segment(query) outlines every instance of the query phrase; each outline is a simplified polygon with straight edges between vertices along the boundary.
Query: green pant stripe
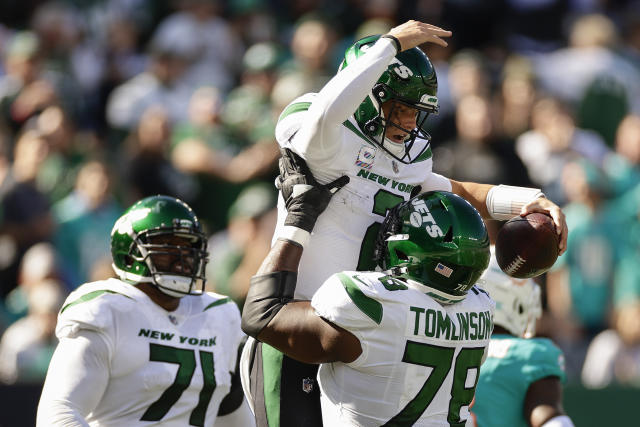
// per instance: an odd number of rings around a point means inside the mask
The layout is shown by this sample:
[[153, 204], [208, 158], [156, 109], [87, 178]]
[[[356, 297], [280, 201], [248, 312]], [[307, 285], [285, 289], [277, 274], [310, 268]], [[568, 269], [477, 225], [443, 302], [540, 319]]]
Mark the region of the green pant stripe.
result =
[[261, 345], [262, 351], [263, 373], [263, 382], [265, 406], [269, 427], [278, 427], [280, 424], [280, 401], [281, 377], [283, 354], [274, 348], [264, 343]]

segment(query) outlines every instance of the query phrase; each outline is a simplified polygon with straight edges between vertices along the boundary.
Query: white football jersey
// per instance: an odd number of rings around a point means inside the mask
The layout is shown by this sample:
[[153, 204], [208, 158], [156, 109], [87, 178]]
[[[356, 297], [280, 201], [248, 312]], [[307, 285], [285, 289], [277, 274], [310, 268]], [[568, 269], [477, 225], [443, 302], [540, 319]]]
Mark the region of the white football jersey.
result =
[[82, 330], [96, 331], [107, 344], [110, 370], [108, 384], [97, 406], [86, 418], [91, 426], [159, 425], [168, 426], [201, 425], [214, 425], [221, 399], [230, 391], [232, 373], [235, 369], [237, 351], [243, 335], [240, 326], [240, 314], [236, 304], [226, 297], [212, 293], [183, 297], [177, 310], [169, 312], [152, 302], [148, 296], [134, 286], [115, 279], [85, 284], [69, 295], [59, 315], [56, 333], [59, 339], [72, 338]]
[[[276, 137], [280, 145], [291, 149], [305, 159], [315, 178], [321, 183], [328, 183], [343, 175], [350, 176], [350, 182], [334, 195], [327, 208], [318, 220], [300, 261], [296, 298], [310, 299], [327, 277], [334, 273], [353, 270], [374, 270], [375, 264], [372, 260], [374, 244], [377, 232], [387, 210], [408, 199], [414, 187], [421, 184], [422, 191], [439, 190], [451, 191], [451, 185], [448, 179], [432, 172], [432, 155], [428, 140], [416, 139], [411, 151], [416, 160], [410, 164], [399, 162], [364, 135], [353, 117], [354, 112], [394, 57], [395, 49], [389, 39], [380, 39], [366, 54], [340, 72], [317, 94], [306, 94], [289, 104], [280, 116], [276, 130]], [[286, 216], [286, 209], [280, 195], [277, 227], [282, 227]]]
[[423, 292], [419, 283], [395, 279], [378, 272], [343, 272], [331, 276], [315, 294], [311, 303], [318, 315], [354, 334], [360, 341], [362, 353], [354, 362], [322, 364], [318, 376], [322, 397], [323, 420], [326, 426], [379, 426], [386, 423], [393, 425], [441, 426], [463, 425], [469, 414], [468, 406], [472, 401], [485, 349], [488, 345], [493, 328], [492, 318], [495, 304], [484, 291], [474, 286], [463, 301], [450, 305], [441, 305]]

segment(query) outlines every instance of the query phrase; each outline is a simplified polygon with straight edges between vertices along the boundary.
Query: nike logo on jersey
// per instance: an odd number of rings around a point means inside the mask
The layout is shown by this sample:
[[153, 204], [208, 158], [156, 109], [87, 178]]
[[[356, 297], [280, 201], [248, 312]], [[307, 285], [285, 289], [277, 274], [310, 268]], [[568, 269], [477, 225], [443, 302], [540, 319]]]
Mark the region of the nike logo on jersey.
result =
[[393, 189], [410, 194], [412, 189], [416, 186], [398, 181], [392, 179], [369, 171], [364, 169], [360, 169], [356, 176], [376, 182], [384, 187], [389, 187]]

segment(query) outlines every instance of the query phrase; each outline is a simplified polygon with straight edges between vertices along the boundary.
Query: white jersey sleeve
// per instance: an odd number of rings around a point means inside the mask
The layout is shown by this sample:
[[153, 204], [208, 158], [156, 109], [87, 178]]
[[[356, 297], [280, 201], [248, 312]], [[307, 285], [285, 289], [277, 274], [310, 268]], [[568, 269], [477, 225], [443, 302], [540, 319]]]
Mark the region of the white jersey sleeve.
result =
[[[300, 98], [288, 106], [281, 116], [280, 121], [284, 120], [290, 113], [304, 114], [304, 120], [287, 120], [293, 128], [279, 124], [276, 131], [277, 135], [290, 138], [277, 139], [280, 144], [291, 148], [308, 161], [329, 163], [339, 153], [341, 138], [341, 124], [351, 116], [370, 91], [375, 83], [396, 53], [395, 47], [390, 39], [381, 38], [360, 58], [335, 75], [322, 89], [315, 97]], [[310, 102], [305, 113], [300, 107], [300, 104]], [[293, 124], [305, 122], [303, 126]]]
[[446, 191], [451, 192], [452, 188], [451, 182], [448, 178], [436, 173], [431, 173], [426, 176], [426, 178], [421, 185], [422, 189], [421, 190], [422, 192], [433, 191]]
[[37, 412], [37, 427], [62, 426], [69, 427], [88, 426], [86, 418], [97, 406], [108, 384], [110, 358], [109, 349], [102, 335], [97, 332], [88, 330], [79, 330], [75, 334], [73, 339], [65, 337], [61, 339], [51, 359]]
[[357, 365], [359, 360], [365, 359], [368, 353], [368, 342], [363, 332], [377, 326], [382, 318], [382, 307], [380, 303], [365, 294], [368, 286], [367, 282], [359, 276], [355, 276], [360, 283], [355, 282], [353, 277], [346, 272], [342, 272], [332, 275], [313, 296], [311, 304], [317, 315], [353, 333], [360, 341], [362, 353], [352, 364]]

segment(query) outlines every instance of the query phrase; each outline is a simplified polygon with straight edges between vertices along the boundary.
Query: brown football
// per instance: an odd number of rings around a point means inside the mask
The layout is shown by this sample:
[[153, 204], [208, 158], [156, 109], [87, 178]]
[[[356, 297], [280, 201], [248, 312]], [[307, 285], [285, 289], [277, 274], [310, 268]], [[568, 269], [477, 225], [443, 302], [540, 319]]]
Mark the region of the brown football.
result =
[[551, 217], [541, 213], [532, 213], [522, 217], [518, 216], [511, 219], [504, 224], [498, 233], [495, 244], [496, 259], [502, 271], [510, 276], [518, 278], [529, 278], [537, 276], [549, 270], [555, 262], [558, 256], [558, 249], [559, 237], [555, 230], [555, 226]]

